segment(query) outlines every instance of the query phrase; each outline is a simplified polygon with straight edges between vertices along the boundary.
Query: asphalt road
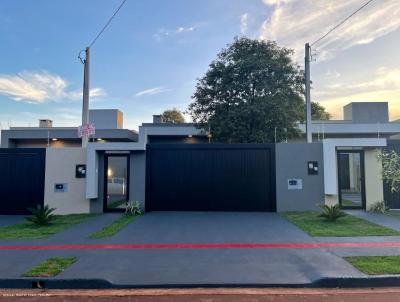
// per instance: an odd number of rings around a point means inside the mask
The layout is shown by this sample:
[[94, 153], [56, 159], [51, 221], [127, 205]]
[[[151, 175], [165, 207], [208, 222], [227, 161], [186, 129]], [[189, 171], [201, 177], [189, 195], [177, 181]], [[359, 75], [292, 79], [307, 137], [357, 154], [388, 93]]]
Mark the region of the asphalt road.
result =
[[370, 289], [179, 289], [159, 290], [155, 289], [143, 290], [0, 290], [0, 302], [29, 301], [40, 301], [44, 302], [51, 301], [76, 302], [80, 301], [91, 302], [112, 302], [116, 301], [121, 302], [151, 302], [155, 301], [166, 302], [179, 302], [183, 301], [200, 302], [237, 302], [241, 301], [252, 302], [270, 301], [279, 302], [322, 302], [370, 302], [389, 301], [391, 302], [400, 301], [400, 288], [381, 288], [375, 289]]

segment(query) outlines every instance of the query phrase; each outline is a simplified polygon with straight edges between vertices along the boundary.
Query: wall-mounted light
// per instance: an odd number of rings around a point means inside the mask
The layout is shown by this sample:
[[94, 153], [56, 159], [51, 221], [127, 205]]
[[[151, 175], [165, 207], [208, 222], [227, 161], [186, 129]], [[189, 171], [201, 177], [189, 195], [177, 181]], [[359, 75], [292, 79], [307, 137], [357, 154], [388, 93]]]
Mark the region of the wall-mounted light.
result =
[[52, 138], [52, 141], [57, 141], [59, 139], [55, 138]]
[[107, 171], [107, 175], [108, 177], [112, 177], [113, 176], [113, 172], [112, 169], [109, 168]]
[[192, 138], [192, 135], [188, 135], [189, 138]]
[[100, 141], [104, 141], [102, 140], [104, 139], [100, 138], [95, 139], [100, 142]]

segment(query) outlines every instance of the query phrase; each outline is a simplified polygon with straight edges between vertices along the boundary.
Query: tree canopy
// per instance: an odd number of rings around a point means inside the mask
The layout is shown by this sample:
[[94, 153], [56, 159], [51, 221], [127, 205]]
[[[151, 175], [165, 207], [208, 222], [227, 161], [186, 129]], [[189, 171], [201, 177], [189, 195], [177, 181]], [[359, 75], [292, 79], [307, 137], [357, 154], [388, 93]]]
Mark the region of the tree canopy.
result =
[[330, 120], [331, 116], [332, 115], [328, 112], [326, 110], [320, 103], [316, 102], [312, 102], [311, 104], [312, 110], [311, 108], [312, 114], [312, 119], [315, 120]]
[[165, 110], [162, 114], [162, 118], [165, 123], [185, 123], [185, 120], [183, 115], [182, 112], [175, 108], [171, 108], [173, 109]]
[[[188, 111], [194, 122], [204, 129], [211, 129], [211, 133], [215, 142], [243, 143], [257, 143], [274, 142], [275, 134], [278, 141], [299, 135], [297, 124], [304, 119], [305, 108], [303, 94], [304, 73], [292, 60], [293, 51], [284, 47], [279, 47], [274, 41], [263, 41], [246, 38], [236, 38], [234, 42], [221, 51], [210, 65], [204, 77], [199, 79]], [[317, 105], [317, 111], [319, 115], [321, 111]]]

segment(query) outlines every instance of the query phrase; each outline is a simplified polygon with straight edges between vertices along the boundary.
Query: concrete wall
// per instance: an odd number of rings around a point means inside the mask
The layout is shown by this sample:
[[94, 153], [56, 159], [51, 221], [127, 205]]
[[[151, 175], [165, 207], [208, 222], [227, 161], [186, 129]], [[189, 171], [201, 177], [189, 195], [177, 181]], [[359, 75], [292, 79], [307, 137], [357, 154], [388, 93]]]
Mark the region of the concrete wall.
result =
[[145, 151], [136, 151], [131, 153], [130, 162], [130, 180], [129, 189], [130, 201], [139, 201], [143, 210], [145, 209], [145, 194], [146, 172], [146, 155]]
[[[61, 148], [57, 149], [51, 148], [46, 148], [46, 165], [45, 188], [45, 193], [44, 204], [56, 209], [56, 214], [85, 213], [89, 213], [90, 209], [90, 202], [85, 197], [85, 193], [86, 183], [85, 178], [76, 178], [75, 175], [76, 164], [86, 164], [86, 150], [79, 148]], [[66, 192], [56, 192], [54, 187], [56, 183], [67, 184], [68, 188]]]
[[95, 124], [96, 129], [122, 129], [123, 127], [123, 113], [120, 111], [116, 109], [96, 109], [92, 110], [89, 110], [89, 121]]
[[[323, 146], [319, 143], [311, 144], [276, 144], [276, 186], [277, 212], [288, 211], [300, 211], [319, 210], [318, 204], [324, 204], [324, 185], [323, 162]], [[288, 190], [288, 179], [292, 178], [297, 179], [302, 179], [303, 185], [303, 189], [299, 190]], [[318, 175], [308, 175], [308, 161], [317, 161], [319, 165], [319, 170]]]
[[104, 193], [104, 160], [104, 152], [98, 152], [96, 158], [96, 164], [95, 173], [91, 175], [88, 175], [88, 179], [90, 177], [97, 178], [96, 184], [97, 183], [98, 185], [97, 187], [98, 191], [98, 197], [93, 199], [90, 199], [90, 213], [102, 213], [103, 211]]
[[381, 172], [382, 166], [380, 162], [377, 157], [381, 149], [366, 149], [364, 153], [365, 163], [365, 182], [366, 204], [366, 209], [368, 210], [376, 203], [384, 200], [383, 185], [383, 181], [381, 176]]
[[389, 119], [388, 108], [388, 102], [353, 102], [343, 107], [344, 119], [347, 120], [351, 120], [355, 123], [387, 123]]

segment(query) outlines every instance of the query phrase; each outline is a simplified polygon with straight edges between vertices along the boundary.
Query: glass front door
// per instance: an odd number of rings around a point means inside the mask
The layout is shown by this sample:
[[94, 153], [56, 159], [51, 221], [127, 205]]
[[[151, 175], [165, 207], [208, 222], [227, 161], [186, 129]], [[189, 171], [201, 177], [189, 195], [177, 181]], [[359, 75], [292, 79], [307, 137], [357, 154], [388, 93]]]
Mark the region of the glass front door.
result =
[[129, 155], [109, 155], [105, 154], [105, 185], [104, 208], [105, 211], [116, 211], [125, 209], [125, 202], [129, 200], [129, 190], [128, 186], [129, 182]]
[[364, 155], [362, 150], [340, 150], [338, 153], [338, 172], [339, 194], [339, 203], [344, 208], [352, 208], [365, 209], [365, 200], [364, 177]]

